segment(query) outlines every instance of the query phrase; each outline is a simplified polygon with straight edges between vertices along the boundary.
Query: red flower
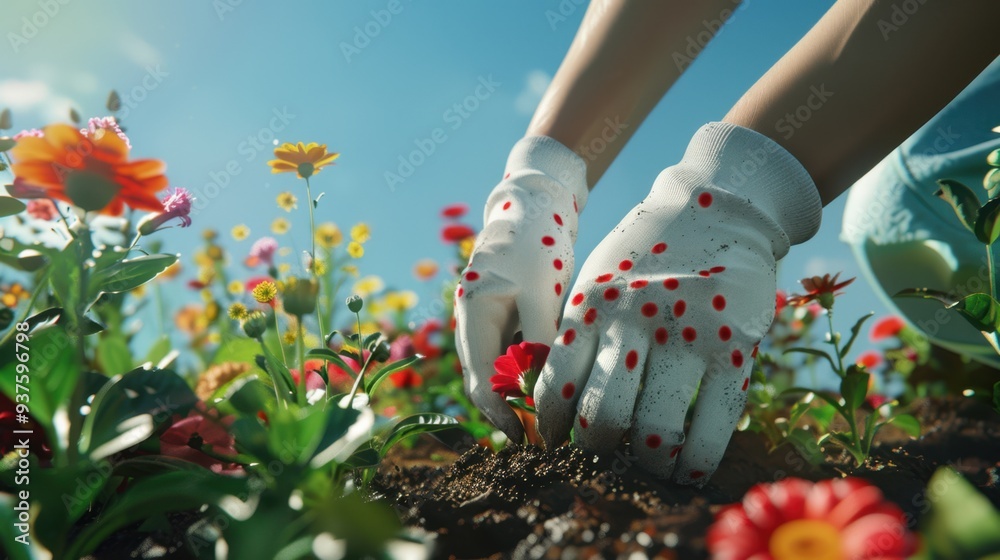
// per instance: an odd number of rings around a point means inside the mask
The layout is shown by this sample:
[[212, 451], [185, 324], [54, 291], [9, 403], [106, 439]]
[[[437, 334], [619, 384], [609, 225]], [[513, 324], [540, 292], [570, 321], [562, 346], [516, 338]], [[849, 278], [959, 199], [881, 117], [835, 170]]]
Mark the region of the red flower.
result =
[[26, 211], [28, 215], [35, 219], [40, 220], [49, 221], [58, 217], [58, 213], [57, 209], [52, 201], [48, 199], [34, 199], [28, 201]]
[[441, 234], [442, 240], [446, 243], [457, 243], [465, 239], [475, 236], [475, 230], [468, 226], [460, 223], [453, 224], [449, 224], [442, 228]]
[[781, 313], [781, 312], [786, 306], [788, 302], [787, 296], [785, 292], [781, 290], [777, 290], [776, 294], [775, 305], [775, 316]]
[[444, 207], [441, 212], [442, 218], [447, 218], [455, 219], [463, 217], [468, 211], [468, 204], [460, 203], [449, 205]]
[[[323, 360], [315, 359], [305, 360], [306, 380], [305, 382], [307, 391], [325, 388], [325, 383], [319, 372], [324, 368]], [[298, 385], [300, 376], [299, 369], [289, 369], [290, 373], [294, 383]]]
[[714, 560], [780, 559], [785, 560], [841, 559], [862, 560], [887, 560], [908, 558], [915, 550], [916, 538], [907, 528], [903, 514], [897, 505], [885, 501], [879, 488], [857, 478], [825, 480], [815, 483], [791, 477], [775, 483], [759, 484], [750, 489], [741, 502], [724, 508], [718, 515], [707, 535], [707, 544]]
[[441, 354], [441, 350], [439, 340], [442, 329], [441, 323], [436, 320], [429, 320], [419, 329], [413, 333], [412, 340], [412, 344], [413, 350], [427, 359], [432, 359], [437, 357]]
[[232, 421], [232, 417], [221, 419], [212, 418], [192, 409], [187, 418], [178, 418], [173, 424], [160, 438], [160, 450], [162, 454], [193, 462], [218, 473], [230, 473], [240, 471], [239, 467], [232, 463], [225, 463], [218, 459], [207, 455], [192, 447], [190, 444], [209, 445], [211, 452], [221, 455], [236, 455], [233, 438], [225, 428]]
[[525, 397], [528, 404], [533, 406], [532, 394], [535, 383], [548, 355], [550, 347], [540, 343], [522, 342], [520, 344], [509, 346], [505, 355], [498, 357], [494, 363], [495, 375], [490, 378], [493, 391], [498, 393], [505, 398], [512, 398]]
[[415, 370], [409, 367], [389, 375], [390, 380], [396, 388], [406, 389], [421, 386], [423, 383], [423, 377]]
[[867, 351], [859, 355], [856, 361], [857, 364], [865, 366], [869, 371], [874, 369], [882, 363], [882, 355], [877, 351]]
[[878, 320], [873, 326], [870, 332], [870, 341], [878, 341], [897, 336], [904, 327], [905, 323], [899, 316], [887, 316]]
[[837, 291], [845, 287], [853, 282], [856, 278], [852, 278], [837, 284], [839, 273], [831, 278], [829, 274], [802, 279], [801, 282], [807, 293], [804, 295], [794, 295], [788, 299], [788, 304], [796, 306], [802, 306], [812, 301], [818, 301], [824, 308], [828, 309], [832, 308], [834, 297], [841, 294]]

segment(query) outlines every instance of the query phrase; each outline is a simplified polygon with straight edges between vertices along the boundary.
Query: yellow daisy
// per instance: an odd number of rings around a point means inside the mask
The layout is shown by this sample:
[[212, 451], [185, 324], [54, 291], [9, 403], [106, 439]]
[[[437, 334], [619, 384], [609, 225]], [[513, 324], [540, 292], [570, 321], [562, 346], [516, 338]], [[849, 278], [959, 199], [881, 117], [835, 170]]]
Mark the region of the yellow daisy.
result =
[[350, 264], [341, 266], [341, 271], [350, 276], [357, 278], [359, 275], [359, 270], [357, 266]]
[[351, 257], [356, 259], [361, 258], [364, 254], [364, 248], [359, 242], [355, 241], [351, 241], [347, 247], [347, 252]]
[[351, 239], [354, 241], [362, 244], [366, 242], [370, 239], [370, 229], [368, 225], [362, 222], [357, 224], [351, 228]]
[[462, 240], [459, 244], [459, 250], [461, 258], [465, 259], [469, 259], [474, 248], [475, 242], [475, 237], [470, 237]]
[[232, 304], [229, 308], [228, 313], [229, 317], [234, 320], [243, 320], [247, 318], [249, 314], [248, 310], [244, 304], [236, 302]]
[[245, 225], [241, 224], [236, 226], [232, 229], [231, 234], [234, 240], [239, 241], [245, 240], [250, 234], [250, 229]]
[[281, 235], [287, 233], [291, 226], [290, 222], [286, 218], [279, 217], [274, 220], [271, 225], [271, 229], [273, 233], [277, 235]]
[[296, 144], [286, 143], [275, 149], [274, 154], [277, 159], [268, 161], [272, 173], [296, 172], [299, 178], [307, 178], [320, 171], [324, 166], [331, 165], [339, 157], [339, 153], [328, 153], [326, 144], [311, 143], [307, 144], [300, 142]]
[[394, 291], [386, 294], [383, 299], [383, 304], [389, 309], [396, 312], [402, 312], [415, 307], [418, 301], [417, 295], [413, 291], [406, 290], [404, 291]]
[[315, 234], [316, 243], [322, 247], [328, 249], [332, 248], [338, 245], [342, 242], [343, 238], [341, 231], [333, 222], [326, 222], [317, 226]]
[[277, 203], [279, 207], [287, 212], [291, 212], [292, 210], [297, 208], [297, 198], [290, 192], [282, 192], [277, 197]]
[[363, 298], [367, 297], [374, 293], [381, 292], [384, 288], [384, 283], [380, 277], [372, 275], [362, 278], [353, 285], [352, 292]]
[[227, 289], [229, 293], [235, 295], [239, 295], [243, 293], [245, 288], [244, 283], [239, 280], [233, 280], [228, 283]]
[[259, 283], [252, 291], [253, 298], [260, 303], [269, 303], [277, 296], [277, 287], [273, 282], [265, 280], [265, 281]]

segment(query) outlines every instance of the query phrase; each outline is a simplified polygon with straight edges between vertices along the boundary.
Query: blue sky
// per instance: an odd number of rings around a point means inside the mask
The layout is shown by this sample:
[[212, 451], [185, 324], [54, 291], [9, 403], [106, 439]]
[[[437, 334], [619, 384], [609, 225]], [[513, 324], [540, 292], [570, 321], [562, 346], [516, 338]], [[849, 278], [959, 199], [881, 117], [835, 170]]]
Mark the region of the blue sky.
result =
[[[349, 2], [230, 0], [195, 2], [139, 2], [103, 0], [17, 0], [5, 2], [0, 54], [0, 106], [13, 107], [16, 127], [27, 128], [64, 120], [70, 104], [86, 116], [101, 116], [108, 89], [115, 88], [125, 97], [125, 119], [137, 156], [165, 159], [172, 185], [191, 188], [202, 201], [193, 228], [160, 233], [166, 250], [186, 252], [205, 226], [225, 231], [242, 222], [254, 232], [249, 241], [231, 244], [240, 258], [280, 212], [273, 201], [278, 193], [291, 189], [305, 199], [302, 184], [289, 174], [271, 175], [266, 165], [273, 141], [318, 141], [343, 154], [335, 167], [316, 175], [313, 189], [326, 192], [317, 217], [346, 226], [366, 220], [374, 233], [360, 266], [363, 273], [381, 275], [390, 286], [417, 288], [410, 269], [422, 257], [447, 261], [451, 251], [439, 242], [439, 207], [456, 202], [469, 203], [471, 224], [481, 227], [480, 208], [500, 175], [508, 149], [522, 135], [545, 84], [558, 67], [585, 9], [572, 0], [484, 2], [364, 1]], [[580, 262], [633, 205], [643, 198], [660, 170], [678, 160], [691, 134], [705, 122], [720, 119], [745, 90], [813, 25], [833, 1], [748, 0], [655, 110], [595, 190], [582, 217], [577, 252]], [[838, 241], [843, 199], [827, 207], [821, 232], [809, 243], [795, 248], [780, 266], [779, 287], [794, 291], [802, 275], [842, 271], [845, 277], [859, 274], [847, 247]], [[391, 187], [384, 176], [438, 127], [446, 136], [407, 179]], [[844, 331], [861, 312], [886, 309], [861, 280], [848, 290], [838, 317]], [[299, 249], [309, 244], [306, 205], [300, 204], [290, 235]], [[473, 111], [454, 112], [483, 83], [488, 83]]]

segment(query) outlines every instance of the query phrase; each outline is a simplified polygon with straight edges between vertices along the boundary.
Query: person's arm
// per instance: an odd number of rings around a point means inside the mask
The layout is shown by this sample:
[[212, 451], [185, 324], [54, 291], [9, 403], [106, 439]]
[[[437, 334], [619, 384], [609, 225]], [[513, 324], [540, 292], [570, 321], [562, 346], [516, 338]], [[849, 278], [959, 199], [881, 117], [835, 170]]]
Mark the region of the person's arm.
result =
[[778, 142], [801, 162], [816, 182], [824, 204], [829, 203], [947, 104], [1000, 54], [995, 28], [1000, 14], [1000, 4], [994, 0], [915, 1], [839, 0], [821, 20], [742, 97], [723, 121], [750, 128]]
[[589, 186], [594, 186], [663, 95], [668, 90], [740, 4], [740, 0], [657, 0], [653, 1], [594, 0], [590, 5], [564, 60], [540, 103], [528, 128], [527, 136], [549, 136], [573, 150], [587, 162]]

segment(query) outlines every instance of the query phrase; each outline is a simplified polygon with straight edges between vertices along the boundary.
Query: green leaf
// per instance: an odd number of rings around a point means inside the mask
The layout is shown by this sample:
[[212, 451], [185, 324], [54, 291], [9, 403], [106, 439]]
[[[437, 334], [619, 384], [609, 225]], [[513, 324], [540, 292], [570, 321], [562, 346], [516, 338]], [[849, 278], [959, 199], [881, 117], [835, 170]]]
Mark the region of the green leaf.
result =
[[106, 103], [106, 107], [109, 111], [113, 113], [119, 111], [122, 105], [120, 97], [116, 90], [111, 90], [107, 99]]
[[88, 212], [101, 210], [108, 206], [118, 195], [121, 189], [121, 185], [96, 172], [84, 170], [74, 170], [67, 174], [64, 181], [64, 192], [74, 205]]
[[269, 447], [272, 455], [280, 458], [285, 464], [303, 465], [312, 458], [326, 431], [329, 411], [338, 407], [330, 407], [326, 409], [316, 406], [285, 409], [278, 408], [269, 415], [268, 436]]
[[23, 212], [26, 208], [25, 203], [15, 198], [7, 196], [0, 196], [0, 217], [12, 216]]
[[909, 435], [915, 438], [920, 437], [921, 433], [921, 426], [919, 421], [914, 416], [907, 414], [899, 414], [888, 419], [888, 423], [889, 423], [901, 429]]
[[837, 412], [836, 408], [827, 402], [821, 403], [814, 403], [812, 407], [808, 410], [807, 414], [815, 421], [820, 432], [826, 432]]
[[1000, 515], [987, 498], [962, 476], [949, 467], [942, 467], [937, 470], [928, 483], [926, 497], [930, 505], [929, 517], [922, 532], [923, 541], [930, 558], [980, 558], [1000, 552]]
[[803, 393], [812, 393], [834, 407], [840, 414], [845, 414], [843, 406], [840, 403], [840, 397], [829, 391], [823, 391], [800, 387], [792, 387], [781, 392], [779, 396], [793, 395]]
[[408, 416], [394, 422], [388, 430], [385, 437], [379, 453], [383, 456], [394, 445], [406, 437], [423, 433], [427, 433], [450, 428], [458, 423], [455, 418], [439, 413], [424, 413]]
[[784, 351], [783, 354], [796, 353], [801, 353], [824, 358], [828, 361], [834, 371], [838, 371], [837, 365], [828, 353], [824, 351], [806, 347], [793, 347]]
[[852, 326], [850, 335], [847, 341], [841, 350], [840, 357], [842, 358], [846, 357], [859, 334], [864, 323], [875, 314], [874, 312], [870, 312], [863, 316]]
[[144, 478], [170, 472], [185, 471], [198, 471], [204, 468], [195, 463], [174, 457], [162, 455], [144, 455], [121, 460], [114, 463], [113, 475], [138, 478]]
[[[66, 314], [71, 322], [75, 319], [72, 311], [80, 298], [79, 289], [81, 269], [79, 265], [80, 255], [80, 244], [78, 240], [73, 240], [64, 247], [62, 251], [54, 255], [50, 266], [49, 281], [54, 293], [62, 308], [66, 309]], [[88, 304], [94, 300], [91, 299]]]
[[1000, 147], [987, 155], [986, 161], [989, 166], [996, 167], [1000, 167]]
[[[0, 130], [7, 130], [12, 128], [12, 119], [11, 112], [9, 108], [4, 108], [0, 113]], [[0, 150], [1, 151], [7, 151], [5, 150]]]
[[267, 367], [267, 372], [272, 381], [277, 388], [279, 393], [286, 401], [290, 402], [295, 401], [296, 390], [293, 379], [287, 366], [279, 359], [265, 345], [261, 345]]
[[421, 356], [411, 356], [382, 367], [372, 375], [367, 378], [367, 386], [364, 391], [371, 396], [378, 387], [389, 375], [402, 370], [410, 366], [420, 360]]
[[231, 414], [237, 412], [247, 416], [254, 417], [259, 411], [269, 411], [275, 409], [276, 399], [273, 389], [254, 374], [243, 374], [218, 389], [209, 400], [224, 414]]
[[106, 375], [111, 376], [127, 372], [132, 370], [133, 366], [131, 353], [126, 340], [122, 334], [116, 332], [102, 337], [97, 346], [97, 360], [102, 370]]
[[321, 440], [310, 462], [310, 468], [319, 469], [334, 461], [341, 460], [347, 460], [353, 452], [363, 444], [371, 439], [371, 430], [375, 422], [375, 416], [369, 407], [358, 410], [351, 408], [342, 408], [338, 406], [329, 406], [327, 410], [327, 423]]
[[907, 297], [929, 299], [937, 300], [947, 306], [953, 305], [956, 301], [953, 295], [947, 292], [925, 288], [910, 288], [898, 291], [893, 297]]
[[997, 332], [1000, 327], [1000, 304], [990, 295], [983, 293], [974, 293], [963, 298], [950, 307], [958, 311], [978, 330], [989, 333]]
[[939, 197], [950, 204], [961, 222], [968, 230], [973, 232], [980, 206], [979, 200], [975, 193], [968, 187], [957, 181], [947, 179], [937, 181], [940, 188], [935, 192], [935, 196]]
[[847, 374], [841, 381], [840, 389], [848, 410], [857, 410], [864, 402], [867, 395], [868, 387], [870, 378], [870, 374], [855, 371]]
[[991, 169], [985, 174], [983, 182], [983, 186], [991, 197], [994, 196], [994, 191], [1000, 187], [1000, 169]]
[[155, 428], [167, 422], [175, 414], [186, 414], [198, 400], [191, 389], [181, 377], [169, 370], [147, 370], [139, 368], [109, 380], [93, 399], [90, 412], [85, 418], [79, 447], [95, 461], [140, 443], [150, 436]]
[[993, 394], [992, 401], [993, 407], [995, 411], [1000, 412], [1000, 382], [996, 382], [993, 387]]
[[157, 339], [148, 351], [143, 361], [144, 363], [148, 363], [155, 366], [164, 358], [167, 356], [172, 348], [172, 343], [168, 335], [163, 335]]
[[975, 232], [977, 239], [988, 246], [995, 242], [1000, 235], [1000, 198], [995, 198], [987, 201], [979, 211], [975, 225]]
[[815, 465], [820, 463], [824, 460], [824, 455], [820, 446], [816, 439], [815, 435], [805, 428], [796, 428], [789, 433], [786, 439], [809, 463]]
[[32, 560], [43, 556], [37, 552], [37, 544], [29, 540], [27, 546], [16, 544], [15, 538], [22, 534], [14, 525], [19, 523], [18, 512], [14, 508], [21, 500], [13, 494], [0, 493], [0, 542], [4, 543], [6, 551], [9, 556], [9, 560]]
[[206, 504], [218, 504], [224, 499], [246, 494], [247, 479], [218, 475], [206, 469], [172, 472], [135, 481], [120, 498], [101, 513], [101, 522], [85, 525], [64, 556], [68, 558], [81, 558], [91, 552], [110, 535], [122, 528], [157, 514], [175, 511], [195, 510]]
[[13, 148], [18, 143], [10, 137], [2, 137], [0, 140], [0, 152], [6, 152]]
[[19, 349], [15, 337], [0, 352], [0, 390], [16, 403], [17, 382], [22, 375], [17, 373], [17, 366], [22, 363], [19, 358], [23, 355], [28, 358], [26, 365], [30, 380], [30, 413], [46, 430], [51, 444], [57, 447], [57, 456], [66, 449], [62, 446], [67, 435], [65, 422], [55, 423], [58, 410], [65, 410], [78, 379], [80, 369], [75, 358], [75, 344], [63, 327], [55, 325], [31, 331], [26, 344]]
[[153, 279], [177, 261], [177, 256], [168, 254], [144, 255], [143, 256], [118, 262], [94, 274], [91, 280], [91, 296], [95, 298], [102, 293], [119, 293], [132, 290]]
[[[328, 348], [317, 348], [308, 351], [306, 354], [306, 358], [322, 359], [333, 363], [343, 371], [353, 377], [355, 376], [354, 369], [347, 364], [341, 357], [339, 354]], [[329, 382], [325, 372], [321, 372], [325, 382]]]

